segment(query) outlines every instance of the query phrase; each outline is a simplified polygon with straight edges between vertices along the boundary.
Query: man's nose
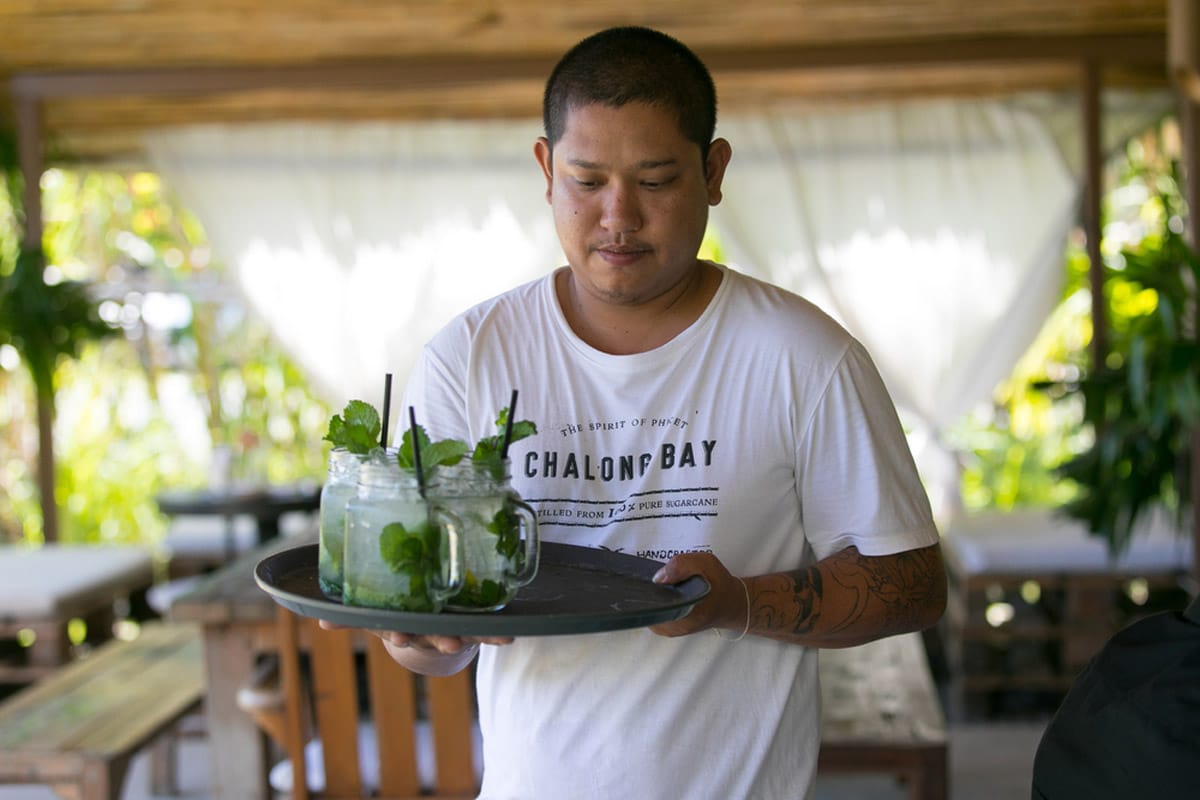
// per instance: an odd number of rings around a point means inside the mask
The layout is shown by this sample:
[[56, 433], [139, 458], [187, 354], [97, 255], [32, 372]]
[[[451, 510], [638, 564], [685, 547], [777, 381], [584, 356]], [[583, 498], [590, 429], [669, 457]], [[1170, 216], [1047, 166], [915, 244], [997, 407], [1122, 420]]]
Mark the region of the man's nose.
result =
[[617, 182], [612, 182], [605, 194], [601, 225], [605, 230], [615, 233], [626, 233], [639, 230], [643, 224], [639, 206], [634, 188], [625, 186]]

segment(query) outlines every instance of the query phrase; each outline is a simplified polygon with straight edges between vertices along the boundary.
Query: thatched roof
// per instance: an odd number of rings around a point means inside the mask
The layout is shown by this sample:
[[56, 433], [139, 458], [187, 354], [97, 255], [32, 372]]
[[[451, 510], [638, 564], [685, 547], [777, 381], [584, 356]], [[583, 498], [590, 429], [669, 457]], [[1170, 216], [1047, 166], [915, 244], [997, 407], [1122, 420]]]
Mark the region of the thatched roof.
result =
[[725, 108], [769, 100], [826, 102], [923, 93], [974, 95], [1025, 88], [1058, 88], [1078, 85], [1085, 63], [1093, 64], [1105, 85], [1166, 85], [1167, 0], [838, 0], [657, 0], [549, 3], [544, 0], [395, 0], [220, 0], [204, 3], [176, 0], [75, 0], [68, 2], [0, 0], [0, 77], [9, 92], [0, 99], [10, 120], [13, 101], [23, 99], [39, 106], [50, 149], [86, 159], [124, 154], [145, 127], [186, 123], [291, 118], [378, 118], [536, 116], [542, 80], [556, 57], [581, 37], [611, 24], [646, 24], [672, 33], [694, 47], [714, 68]]

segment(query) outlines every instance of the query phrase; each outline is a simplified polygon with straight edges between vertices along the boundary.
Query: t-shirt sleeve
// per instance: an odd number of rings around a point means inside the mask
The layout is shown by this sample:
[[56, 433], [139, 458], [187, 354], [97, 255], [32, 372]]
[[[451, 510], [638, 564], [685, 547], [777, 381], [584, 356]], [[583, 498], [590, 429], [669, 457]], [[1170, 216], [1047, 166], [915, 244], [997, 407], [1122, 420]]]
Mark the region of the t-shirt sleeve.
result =
[[929, 505], [893, 403], [870, 356], [859, 342], [853, 341], [843, 355], [802, 430], [796, 468], [804, 530], [819, 559], [852, 545], [865, 555], [886, 555], [936, 544], [939, 539]]
[[408, 409], [412, 405], [418, 422], [433, 439], [456, 438], [467, 440], [471, 439], [466, 416], [466, 392], [463, 347], [459, 341], [463, 336], [452, 326], [448, 326], [422, 349], [406, 384], [394, 444], [398, 446], [410, 423]]

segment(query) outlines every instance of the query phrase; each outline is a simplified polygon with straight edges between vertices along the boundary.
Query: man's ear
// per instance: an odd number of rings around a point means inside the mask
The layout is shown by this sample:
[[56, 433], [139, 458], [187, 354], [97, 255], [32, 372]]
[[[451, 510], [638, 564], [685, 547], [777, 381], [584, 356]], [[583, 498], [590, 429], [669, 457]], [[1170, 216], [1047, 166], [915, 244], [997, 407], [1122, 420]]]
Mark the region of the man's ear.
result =
[[546, 197], [548, 203], [551, 199], [552, 181], [552, 150], [547, 138], [543, 136], [536, 140], [533, 148], [535, 157], [542, 170], [546, 183]]
[[710, 144], [705, 165], [706, 171], [705, 175], [709, 204], [714, 206], [720, 203], [722, 196], [721, 186], [726, 169], [732, 157], [732, 149], [728, 141], [722, 138], [717, 138]]

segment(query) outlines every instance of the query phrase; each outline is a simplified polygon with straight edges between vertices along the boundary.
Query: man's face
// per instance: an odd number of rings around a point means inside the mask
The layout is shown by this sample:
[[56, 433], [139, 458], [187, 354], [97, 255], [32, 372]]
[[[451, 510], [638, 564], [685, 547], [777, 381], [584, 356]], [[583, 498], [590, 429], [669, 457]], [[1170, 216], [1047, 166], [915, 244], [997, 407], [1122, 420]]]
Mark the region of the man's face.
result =
[[698, 145], [684, 138], [672, 113], [640, 102], [615, 108], [595, 103], [569, 111], [564, 135], [551, 151], [544, 138], [534, 148], [547, 182], [547, 198], [553, 210], [557, 232], [578, 288], [596, 300], [613, 305], [636, 306], [654, 299], [689, 278], [697, 266], [696, 256], [706, 227], [709, 206], [721, 201], [720, 185], [729, 156], [728, 144], [718, 139], [710, 148], [707, 175]]

